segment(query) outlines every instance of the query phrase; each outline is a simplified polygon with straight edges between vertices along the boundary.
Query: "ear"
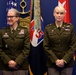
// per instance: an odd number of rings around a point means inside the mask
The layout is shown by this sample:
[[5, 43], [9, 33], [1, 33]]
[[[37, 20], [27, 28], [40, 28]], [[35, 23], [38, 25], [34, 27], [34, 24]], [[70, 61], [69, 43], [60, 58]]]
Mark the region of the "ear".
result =
[[53, 13], [53, 16], [55, 16], [55, 13]]
[[21, 18], [17, 17], [17, 21], [18, 20]]

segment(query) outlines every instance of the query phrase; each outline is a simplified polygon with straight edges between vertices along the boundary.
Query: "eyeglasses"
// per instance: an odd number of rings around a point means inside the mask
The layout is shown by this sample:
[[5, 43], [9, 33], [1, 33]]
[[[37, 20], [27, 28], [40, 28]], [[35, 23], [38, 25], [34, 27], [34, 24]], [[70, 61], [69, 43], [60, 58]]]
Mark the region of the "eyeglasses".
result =
[[7, 18], [11, 18], [16, 17], [18, 16], [7, 16]]

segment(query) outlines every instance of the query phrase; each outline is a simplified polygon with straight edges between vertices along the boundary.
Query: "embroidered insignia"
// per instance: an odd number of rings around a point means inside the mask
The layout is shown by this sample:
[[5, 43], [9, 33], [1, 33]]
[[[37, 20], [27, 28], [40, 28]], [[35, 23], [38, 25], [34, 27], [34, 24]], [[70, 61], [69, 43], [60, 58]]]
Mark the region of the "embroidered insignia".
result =
[[19, 33], [20, 34], [24, 34], [24, 29], [21, 29]]
[[70, 27], [70, 25], [69, 25], [65, 27]]
[[65, 29], [65, 31], [70, 31], [70, 29]]
[[7, 37], [8, 37], [10, 36], [6, 33], [2, 36]]
[[54, 30], [51, 31], [54, 32]]

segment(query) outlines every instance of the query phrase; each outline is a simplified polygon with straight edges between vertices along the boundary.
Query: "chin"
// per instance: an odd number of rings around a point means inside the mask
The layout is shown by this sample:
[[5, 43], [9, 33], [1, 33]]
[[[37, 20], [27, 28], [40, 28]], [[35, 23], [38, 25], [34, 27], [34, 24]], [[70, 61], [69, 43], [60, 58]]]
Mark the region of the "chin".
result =
[[58, 20], [56, 21], [61, 22], [63, 20]]
[[7, 24], [10, 26], [12, 26], [12, 24]]

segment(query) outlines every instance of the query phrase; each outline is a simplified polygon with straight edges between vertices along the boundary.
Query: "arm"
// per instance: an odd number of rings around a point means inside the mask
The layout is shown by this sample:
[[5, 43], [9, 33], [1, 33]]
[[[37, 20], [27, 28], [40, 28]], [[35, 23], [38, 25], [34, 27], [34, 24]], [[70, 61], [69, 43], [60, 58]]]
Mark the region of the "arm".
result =
[[71, 38], [70, 42], [69, 49], [65, 55], [64, 55], [63, 59], [68, 63], [73, 56], [74, 51], [75, 53], [76, 41], [76, 36], [74, 30], [74, 29], [71, 25]]
[[50, 48], [50, 43], [49, 42], [50, 40], [48, 36], [50, 36], [48, 34], [49, 32], [47, 28], [45, 28], [44, 34], [44, 38], [43, 45], [45, 52], [47, 56], [50, 60], [50, 61], [54, 62], [58, 59], [56, 55], [54, 53]]
[[30, 39], [28, 30], [25, 30], [25, 34], [23, 35], [25, 35], [24, 42], [24, 48], [20, 54], [21, 55], [17, 55], [19, 56], [15, 59], [15, 63], [16, 62], [20, 65], [26, 60], [29, 54], [30, 48]]
[[2, 39], [2, 30], [0, 30], [0, 57], [1, 61], [5, 64], [9, 63], [7, 62], [11, 60], [6, 54], [3, 50], [3, 46]]

